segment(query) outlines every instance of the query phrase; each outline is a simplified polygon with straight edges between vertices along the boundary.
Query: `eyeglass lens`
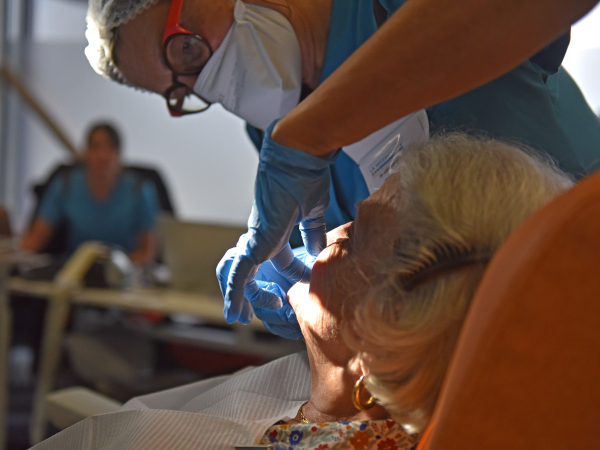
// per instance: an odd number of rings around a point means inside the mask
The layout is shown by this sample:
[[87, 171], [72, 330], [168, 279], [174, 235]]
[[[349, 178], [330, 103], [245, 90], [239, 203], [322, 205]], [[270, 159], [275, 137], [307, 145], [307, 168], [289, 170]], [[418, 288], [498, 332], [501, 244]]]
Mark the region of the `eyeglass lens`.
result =
[[180, 75], [189, 75], [199, 73], [211, 56], [211, 51], [206, 42], [196, 36], [188, 34], [175, 34], [170, 37], [166, 43], [165, 52], [167, 62], [173, 71]]
[[207, 109], [210, 105], [194, 93], [189, 87], [181, 85], [177, 85], [168, 92], [167, 100], [169, 105], [169, 109], [177, 113], [183, 114], [199, 112]]

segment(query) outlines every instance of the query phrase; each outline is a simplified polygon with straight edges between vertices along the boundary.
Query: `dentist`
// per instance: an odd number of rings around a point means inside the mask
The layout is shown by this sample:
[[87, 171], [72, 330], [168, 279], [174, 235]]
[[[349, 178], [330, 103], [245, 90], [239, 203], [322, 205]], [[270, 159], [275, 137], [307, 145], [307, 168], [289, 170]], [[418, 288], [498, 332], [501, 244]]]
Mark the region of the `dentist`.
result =
[[290, 282], [308, 278], [310, 269], [293, 256], [287, 244], [293, 226], [298, 222], [309, 254], [316, 255], [325, 246], [326, 221], [332, 226], [353, 220], [357, 203], [378, 187], [370, 178], [375, 172], [389, 174], [393, 154], [411, 141], [393, 143], [389, 158], [369, 160], [369, 148], [356, 150], [351, 144], [368, 142], [388, 152], [384, 138], [409, 123], [416, 140], [427, 138], [428, 129], [467, 132], [520, 141], [552, 156], [564, 170], [580, 178], [600, 166], [600, 124], [570, 76], [560, 65], [570, 40], [569, 26], [596, 5], [597, 0], [293, 0], [89, 0], [86, 56], [96, 71], [119, 82], [162, 94], [173, 116], [199, 112], [217, 102], [249, 123], [252, 137], [262, 137], [254, 203], [246, 234], [220, 264], [217, 272], [224, 292], [226, 320], [248, 323], [255, 312], [276, 334], [299, 339], [299, 328], [280, 283], [254, 282], [260, 264], [272, 258], [275, 268]]

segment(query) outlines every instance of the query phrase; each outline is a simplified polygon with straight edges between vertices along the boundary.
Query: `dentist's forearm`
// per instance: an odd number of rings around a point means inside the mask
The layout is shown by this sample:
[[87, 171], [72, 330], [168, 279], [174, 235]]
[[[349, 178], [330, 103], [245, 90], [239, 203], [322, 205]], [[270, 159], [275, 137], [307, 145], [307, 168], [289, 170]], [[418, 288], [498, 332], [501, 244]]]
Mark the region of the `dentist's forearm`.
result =
[[336, 149], [357, 141], [397, 119], [419, 109], [439, 103], [481, 86], [515, 67], [560, 36], [573, 23], [594, 7], [598, 0], [409, 0], [359, 49], [304, 101], [278, 123], [271, 136], [278, 143], [317, 155], [325, 155]]

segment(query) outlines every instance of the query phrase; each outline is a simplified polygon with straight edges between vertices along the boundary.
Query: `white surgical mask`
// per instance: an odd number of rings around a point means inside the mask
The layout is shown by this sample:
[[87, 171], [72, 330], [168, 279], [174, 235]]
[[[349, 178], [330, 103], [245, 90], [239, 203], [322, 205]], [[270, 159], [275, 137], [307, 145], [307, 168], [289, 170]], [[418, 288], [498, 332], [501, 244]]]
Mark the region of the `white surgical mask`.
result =
[[258, 128], [264, 130], [275, 120], [282, 117], [299, 103], [302, 78], [302, 63], [299, 42], [289, 21], [281, 14], [269, 8], [245, 3], [241, 0], [237, 0], [234, 10], [234, 22], [221, 44], [200, 73], [194, 87], [195, 92], [210, 102], [218, 102], [226, 109]]

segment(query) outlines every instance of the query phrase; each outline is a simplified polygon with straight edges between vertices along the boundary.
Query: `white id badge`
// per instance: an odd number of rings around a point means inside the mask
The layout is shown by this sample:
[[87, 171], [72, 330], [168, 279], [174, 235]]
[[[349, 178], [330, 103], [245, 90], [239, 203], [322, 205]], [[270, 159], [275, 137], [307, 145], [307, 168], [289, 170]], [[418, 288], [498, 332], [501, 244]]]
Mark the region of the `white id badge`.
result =
[[429, 124], [425, 110], [421, 110], [402, 118], [373, 133], [362, 140], [341, 149], [358, 164], [367, 185], [370, 194], [378, 190], [392, 173], [394, 158], [401, 150], [411, 143], [424, 142], [429, 139]]

